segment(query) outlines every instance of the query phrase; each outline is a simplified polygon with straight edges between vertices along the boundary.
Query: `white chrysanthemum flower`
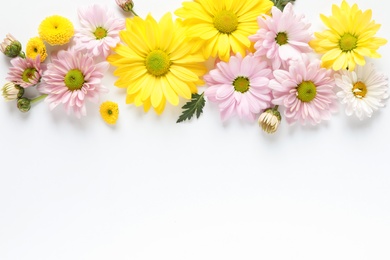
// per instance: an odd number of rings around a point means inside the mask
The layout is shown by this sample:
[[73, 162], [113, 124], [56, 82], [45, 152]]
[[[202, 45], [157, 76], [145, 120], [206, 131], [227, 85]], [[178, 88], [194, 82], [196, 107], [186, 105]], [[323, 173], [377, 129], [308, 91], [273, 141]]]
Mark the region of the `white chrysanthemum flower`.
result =
[[356, 66], [354, 71], [344, 70], [340, 70], [335, 76], [336, 85], [342, 89], [337, 94], [342, 104], [346, 104], [345, 112], [350, 117], [353, 113], [361, 120], [367, 117], [369, 118], [372, 116], [373, 112], [384, 106], [384, 102], [388, 97], [388, 79], [382, 74], [376, 71], [372, 63], [368, 63], [364, 66]]

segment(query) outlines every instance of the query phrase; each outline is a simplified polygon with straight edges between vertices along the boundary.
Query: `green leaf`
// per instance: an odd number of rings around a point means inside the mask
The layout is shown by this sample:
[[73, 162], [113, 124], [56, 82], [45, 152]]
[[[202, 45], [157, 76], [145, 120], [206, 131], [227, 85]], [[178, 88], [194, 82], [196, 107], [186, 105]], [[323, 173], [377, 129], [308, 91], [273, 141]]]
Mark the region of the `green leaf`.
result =
[[296, 1], [294, 0], [271, 0], [277, 8], [281, 10], [282, 12], [284, 8], [290, 1], [292, 4]]
[[183, 111], [182, 114], [176, 122], [177, 123], [187, 120], [190, 120], [193, 116], [195, 113], [197, 118], [202, 114], [204, 105], [205, 105], [204, 92], [202, 93], [203, 94], [193, 93], [191, 97], [191, 101], [189, 101], [182, 107]]

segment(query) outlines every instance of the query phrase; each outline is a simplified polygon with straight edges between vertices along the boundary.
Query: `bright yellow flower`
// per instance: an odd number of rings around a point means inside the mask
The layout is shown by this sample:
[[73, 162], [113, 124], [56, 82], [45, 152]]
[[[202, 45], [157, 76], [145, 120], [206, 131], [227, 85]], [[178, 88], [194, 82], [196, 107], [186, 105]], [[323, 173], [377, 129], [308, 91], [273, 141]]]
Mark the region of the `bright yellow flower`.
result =
[[350, 5], [344, 0], [340, 7], [336, 5], [332, 5], [332, 16], [328, 17], [322, 14], [320, 16], [322, 21], [329, 29], [322, 32], [315, 32], [315, 38], [308, 44], [318, 53], [323, 54], [321, 58], [323, 66], [327, 68], [332, 68], [335, 70], [345, 69], [354, 70], [356, 64], [364, 66], [365, 62], [365, 57], [378, 58], [382, 56], [376, 50], [381, 46], [387, 43], [386, 39], [374, 37], [381, 25], [372, 20], [372, 10], [370, 9], [363, 12], [358, 8], [357, 4]]
[[40, 61], [43, 62], [47, 57], [47, 53], [46, 46], [43, 41], [40, 37], [33, 37], [27, 42], [26, 49], [26, 56], [32, 59], [35, 59], [37, 55], [40, 55]]
[[114, 48], [115, 54], [110, 55], [107, 59], [111, 64], [117, 67], [113, 75], [120, 77], [115, 83], [116, 87], [127, 88], [127, 94], [126, 103], [133, 103], [137, 106], [143, 106], [146, 113], [152, 106], [157, 114], [161, 114], [165, 107], [166, 101], [175, 106], [179, 104], [179, 96], [190, 100], [192, 93], [197, 93], [197, 86], [205, 84], [200, 78], [206, 71], [204, 59], [200, 53], [196, 51], [185, 36], [185, 30], [179, 20], [173, 21], [170, 13], [166, 13], [158, 23], [150, 14], [144, 21], [141, 17], [127, 18], [126, 23], [126, 29], [120, 32], [120, 36], [124, 44], [120, 44]]
[[58, 15], [54, 15], [46, 18], [40, 24], [38, 29], [41, 39], [51, 45], [63, 45], [69, 42], [72, 37], [73, 37], [74, 33], [74, 27], [71, 21], [64, 17]]
[[117, 118], [118, 120], [119, 111], [118, 104], [114, 102], [110, 101], [104, 101], [100, 106], [100, 114], [103, 120], [108, 124], [112, 125], [116, 124]]
[[176, 15], [184, 19], [183, 23], [187, 28], [187, 33], [189, 37], [197, 39], [202, 47], [204, 56], [206, 58], [218, 56], [221, 60], [226, 61], [229, 59], [231, 52], [236, 53], [241, 53], [242, 57], [246, 55], [246, 50], [250, 48], [251, 43], [247, 36], [255, 34], [258, 29], [257, 17], [263, 14], [269, 14], [274, 2], [267, 0], [229, 0], [225, 1], [207, 0], [195, 0], [192, 2], [183, 2], [183, 6], [175, 11]]

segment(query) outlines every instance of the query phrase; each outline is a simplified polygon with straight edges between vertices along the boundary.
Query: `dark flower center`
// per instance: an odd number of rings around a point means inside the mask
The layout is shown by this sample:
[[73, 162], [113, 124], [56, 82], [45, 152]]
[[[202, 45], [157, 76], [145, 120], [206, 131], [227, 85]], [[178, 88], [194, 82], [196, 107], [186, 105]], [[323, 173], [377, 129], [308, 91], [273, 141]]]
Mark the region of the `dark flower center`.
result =
[[303, 102], [309, 102], [313, 100], [316, 96], [316, 87], [312, 81], [304, 81], [300, 83], [297, 88], [297, 98]]
[[81, 89], [85, 81], [84, 80], [84, 76], [82, 72], [80, 70], [76, 69], [71, 69], [73, 70], [69, 70], [67, 74], [65, 75], [64, 82], [67, 88], [72, 91]]
[[249, 90], [250, 84], [249, 79], [247, 77], [239, 76], [233, 81], [233, 85], [236, 92], [237, 91], [243, 93], [247, 92]]
[[279, 32], [275, 38], [275, 42], [276, 41], [278, 45], [283, 45], [288, 43], [288, 38], [286, 33], [284, 32]]
[[28, 68], [24, 70], [22, 76], [23, 81], [28, 82], [30, 82], [30, 80], [34, 75], [37, 70], [34, 68]]

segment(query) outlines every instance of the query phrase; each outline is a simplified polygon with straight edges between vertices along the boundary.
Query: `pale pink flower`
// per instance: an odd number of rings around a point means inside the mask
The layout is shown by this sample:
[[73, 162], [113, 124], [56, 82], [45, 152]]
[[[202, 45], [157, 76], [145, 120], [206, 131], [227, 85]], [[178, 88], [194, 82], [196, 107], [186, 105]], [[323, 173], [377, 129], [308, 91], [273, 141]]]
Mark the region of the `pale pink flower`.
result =
[[210, 71], [204, 77], [207, 87], [204, 93], [208, 100], [218, 104], [221, 115], [223, 121], [236, 114], [241, 118], [245, 118], [253, 122], [259, 113], [270, 106], [271, 102], [271, 91], [268, 85], [272, 73], [266, 62], [259, 59], [250, 54], [243, 58], [239, 53], [234, 56], [231, 56], [228, 62], [221, 61], [216, 64], [216, 68]]
[[81, 24], [81, 28], [76, 30], [74, 37], [76, 50], [86, 50], [96, 56], [100, 56], [105, 58], [110, 54], [111, 48], [116, 46], [120, 42], [119, 31], [125, 29], [125, 21], [121, 18], [117, 18], [112, 11], [100, 5], [95, 4], [84, 8], [79, 8], [78, 13], [79, 19]]
[[39, 54], [35, 59], [29, 58], [24, 58], [18, 57], [14, 58], [10, 61], [12, 65], [9, 70], [8, 75], [6, 79], [24, 88], [30, 87], [36, 85], [40, 82], [43, 72], [45, 65], [41, 64], [40, 59]]
[[94, 103], [98, 102], [100, 93], [107, 93], [108, 89], [101, 84], [101, 81], [109, 67], [109, 63], [104, 61], [96, 64], [92, 57], [87, 54], [73, 50], [60, 50], [56, 56], [52, 58], [52, 62], [48, 64], [47, 69], [43, 74], [42, 81], [38, 89], [41, 93], [48, 94], [45, 102], [49, 103], [50, 111], [60, 104], [64, 104], [65, 109], [69, 115], [72, 110], [78, 118], [86, 115], [85, 101], [88, 100]]
[[291, 61], [288, 70], [275, 70], [273, 73], [274, 79], [270, 81], [270, 85], [274, 98], [272, 102], [276, 105], [284, 107], [284, 115], [288, 123], [292, 123], [298, 121], [303, 124], [310, 122], [313, 126], [319, 123], [323, 120], [329, 120], [332, 113], [337, 111], [337, 98], [334, 89], [335, 84], [332, 71], [321, 67], [319, 59], [310, 60], [309, 55], [302, 55], [302, 61]]
[[263, 56], [267, 58], [272, 65], [272, 69], [286, 68], [289, 60], [299, 60], [302, 53], [308, 53], [312, 51], [308, 43], [312, 38], [312, 34], [309, 30], [311, 25], [306, 20], [304, 15], [295, 14], [292, 3], [288, 3], [282, 11], [274, 5], [271, 10], [272, 14], [259, 16], [257, 19], [258, 23], [260, 29], [253, 35], [249, 36], [249, 39], [254, 42], [255, 56]]

